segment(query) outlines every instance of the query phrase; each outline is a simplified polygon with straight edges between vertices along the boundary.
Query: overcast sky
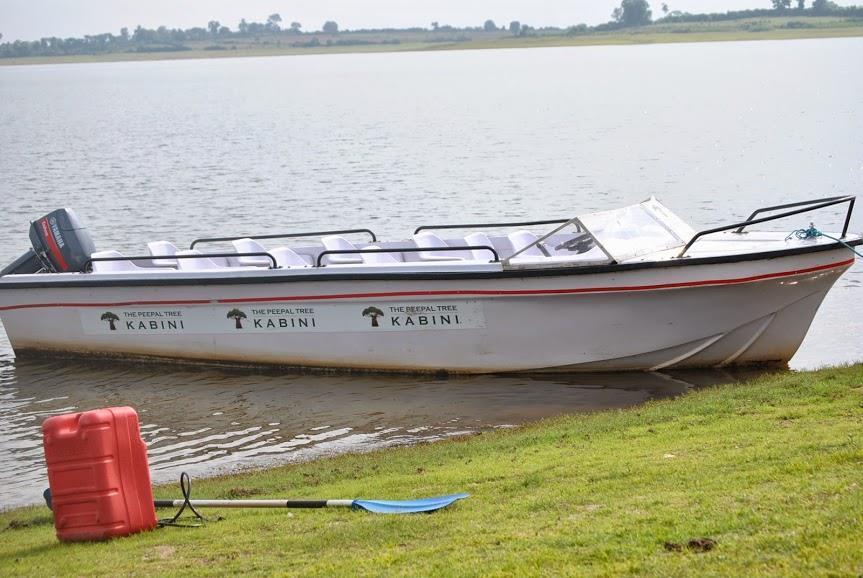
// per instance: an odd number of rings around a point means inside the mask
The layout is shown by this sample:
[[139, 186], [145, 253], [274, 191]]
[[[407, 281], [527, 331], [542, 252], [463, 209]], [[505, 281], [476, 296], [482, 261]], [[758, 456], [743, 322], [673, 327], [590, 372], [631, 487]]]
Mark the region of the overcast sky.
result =
[[[534, 26], [554, 25], [566, 26], [583, 22], [593, 24], [607, 21], [620, 0], [296, 0], [120, 0], [0, 0], [0, 30], [4, 42], [18, 39], [29, 40], [52, 36], [65, 37], [106, 32], [118, 33], [121, 27], [133, 28], [139, 24], [151, 29], [165, 24], [168, 28], [203, 26], [210, 20], [217, 20], [233, 29], [242, 17], [250, 21], [264, 21], [269, 14], [279, 13], [286, 22], [299, 21], [306, 30], [319, 30], [325, 20], [336, 20], [343, 29], [427, 26], [433, 21], [456, 26], [480, 25], [489, 17], [500, 25], [516, 19]], [[771, 7], [771, 0], [667, 0], [670, 9], [694, 12], [720, 12], [739, 9]], [[654, 15], [659, 14], [662, 1], [652, 1]], [[842, 6], [855, 3], [839, 1]]]

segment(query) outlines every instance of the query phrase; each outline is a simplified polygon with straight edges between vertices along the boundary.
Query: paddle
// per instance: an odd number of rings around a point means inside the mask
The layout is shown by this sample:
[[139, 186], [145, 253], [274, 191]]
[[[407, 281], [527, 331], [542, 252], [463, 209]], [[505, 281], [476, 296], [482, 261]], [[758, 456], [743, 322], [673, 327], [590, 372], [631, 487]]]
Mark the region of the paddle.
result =
[[[470, 494], [464, 493], [409, 500], [376, 500], [354, 499], [307, 500], [263, 499], [253, 500], [191, 500], [191, 481], [187, 473], [183, 472], [180, 477], [180, 486], [183, 499], [171, 500], [154, 500], [154, 508], [180, 507], [172, 522], [177, 520], [187, 506], [196, 516], [201, 517], [195, 510], [200, 507], [237, 508], [310, 508], [343, 507], [363, 510], [375, 513], [394, 514], [430, 512], [444, 508], [459, 500], [467, 498]], [[52, 497], [50, 487], [44, 491], [43, 496], [49, 509], [52, 509]]]
[[[310, 508], [343, 507], [363, 510], [376, 513], [393, 514], [431, 512], [447, 507], [457, 501], [469, 497], [467, 493], [410, 500], [366, 500], [362, 499], [298, 500], [269, 499], [253, 500], [188, 500], [188, 505], [197, 508], [203, 507], [234, 508]], [[180, 507], [187, 503], [185, 499], [177, 500], [154, 500], [155, 508]]]

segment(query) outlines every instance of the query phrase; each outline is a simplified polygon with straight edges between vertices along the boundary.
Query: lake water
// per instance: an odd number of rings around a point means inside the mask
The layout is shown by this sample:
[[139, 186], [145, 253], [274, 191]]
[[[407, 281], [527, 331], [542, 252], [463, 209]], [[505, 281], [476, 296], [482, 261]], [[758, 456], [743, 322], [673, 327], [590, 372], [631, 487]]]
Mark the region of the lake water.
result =
[[[367, 226], [386, 237], [405, 238], [419, 223], [561, 217], [636, 202], [654, 194], [698, 228], [743, 219], [755, 207], [797, 199], [859, 193], [863, 178], [863, 39], [288, 57], [252, 59], [0, 67], [0, 264], [27, 250], [27, 222], [59, 206], [74, 207], [89, 226], [99, 247], [139, 253], [147, 241], [163, 238], [183, 243], [197, 236]], [[5, 507], [35, 501], [45, 485], [39, 426], [45, 415], [127, 403], [140, 410], [155, 479], [165, 482], [184, 470], [198, 475], [504, 427], [563, 412], [625, 406], [736, 378], [728, 373], [453, 379], [284, 375], [279, 373], [60, 361], [15, 361], [4, 334], [0, 334], [0, 502]], [[863, 360], [863, 267], [858, 263], [841, 279], [825, 301], [792, 369]], [[814, 223], [824, 231], [841, 228], [840, 212], [829, 210], [774, 225], [788, 231]], [[863, 211], [857, 211], [851, 230], [863, 231]]]

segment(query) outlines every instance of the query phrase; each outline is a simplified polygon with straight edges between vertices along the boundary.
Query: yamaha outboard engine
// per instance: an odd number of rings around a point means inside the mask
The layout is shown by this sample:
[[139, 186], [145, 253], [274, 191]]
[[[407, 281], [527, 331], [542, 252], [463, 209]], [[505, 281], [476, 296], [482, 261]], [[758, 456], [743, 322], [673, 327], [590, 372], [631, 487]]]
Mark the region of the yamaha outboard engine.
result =
[[81, 224], [75, 212], [71, 209], [58, 209], [31, 223], [29, 236], [33, 247], [0, 272], [0, 276], [15, 274], [23, 274], [36, 273], [43, 270], [49, 272], [82, 272], [95, 247], [87, 230]]

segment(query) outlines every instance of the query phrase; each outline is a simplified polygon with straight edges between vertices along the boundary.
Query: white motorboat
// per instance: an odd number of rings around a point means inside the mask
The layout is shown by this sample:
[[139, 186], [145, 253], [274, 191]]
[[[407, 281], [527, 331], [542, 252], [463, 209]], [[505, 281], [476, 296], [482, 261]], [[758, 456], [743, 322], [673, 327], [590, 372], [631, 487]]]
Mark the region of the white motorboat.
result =
[[[636, 370], [787, 362], [799, 347], [826, 292], [853, 262], [853, 248], [863, 240], [847, 232], [855, 199], [849, 195], [758, 209], [745, 221], [697, 232], [654, 198], [625, 208], [551, 221], [421, 226], [409, 241], [381, 242], [367, 229], [196, 239], [185, 251], [166, 241], [149, 242], [147, 254], [123, 255], [116, 251], [97, 251], [72, 210], [57, 210], [31, 224], [32, 249], [6, 268], [0, 278], [0, 317], [16, 355], [41, 354], [164, 359], [382, 371], [439, 371], [463, 373]], [[750, 226], [836, 205], [847, 205], [843, 231], [826, 235], [752, 231]], [[231, 249], [201, 253], [202, 246], [231, 243]], [[291, 239], [296, 245], [271, 247], [273, 239]]]

